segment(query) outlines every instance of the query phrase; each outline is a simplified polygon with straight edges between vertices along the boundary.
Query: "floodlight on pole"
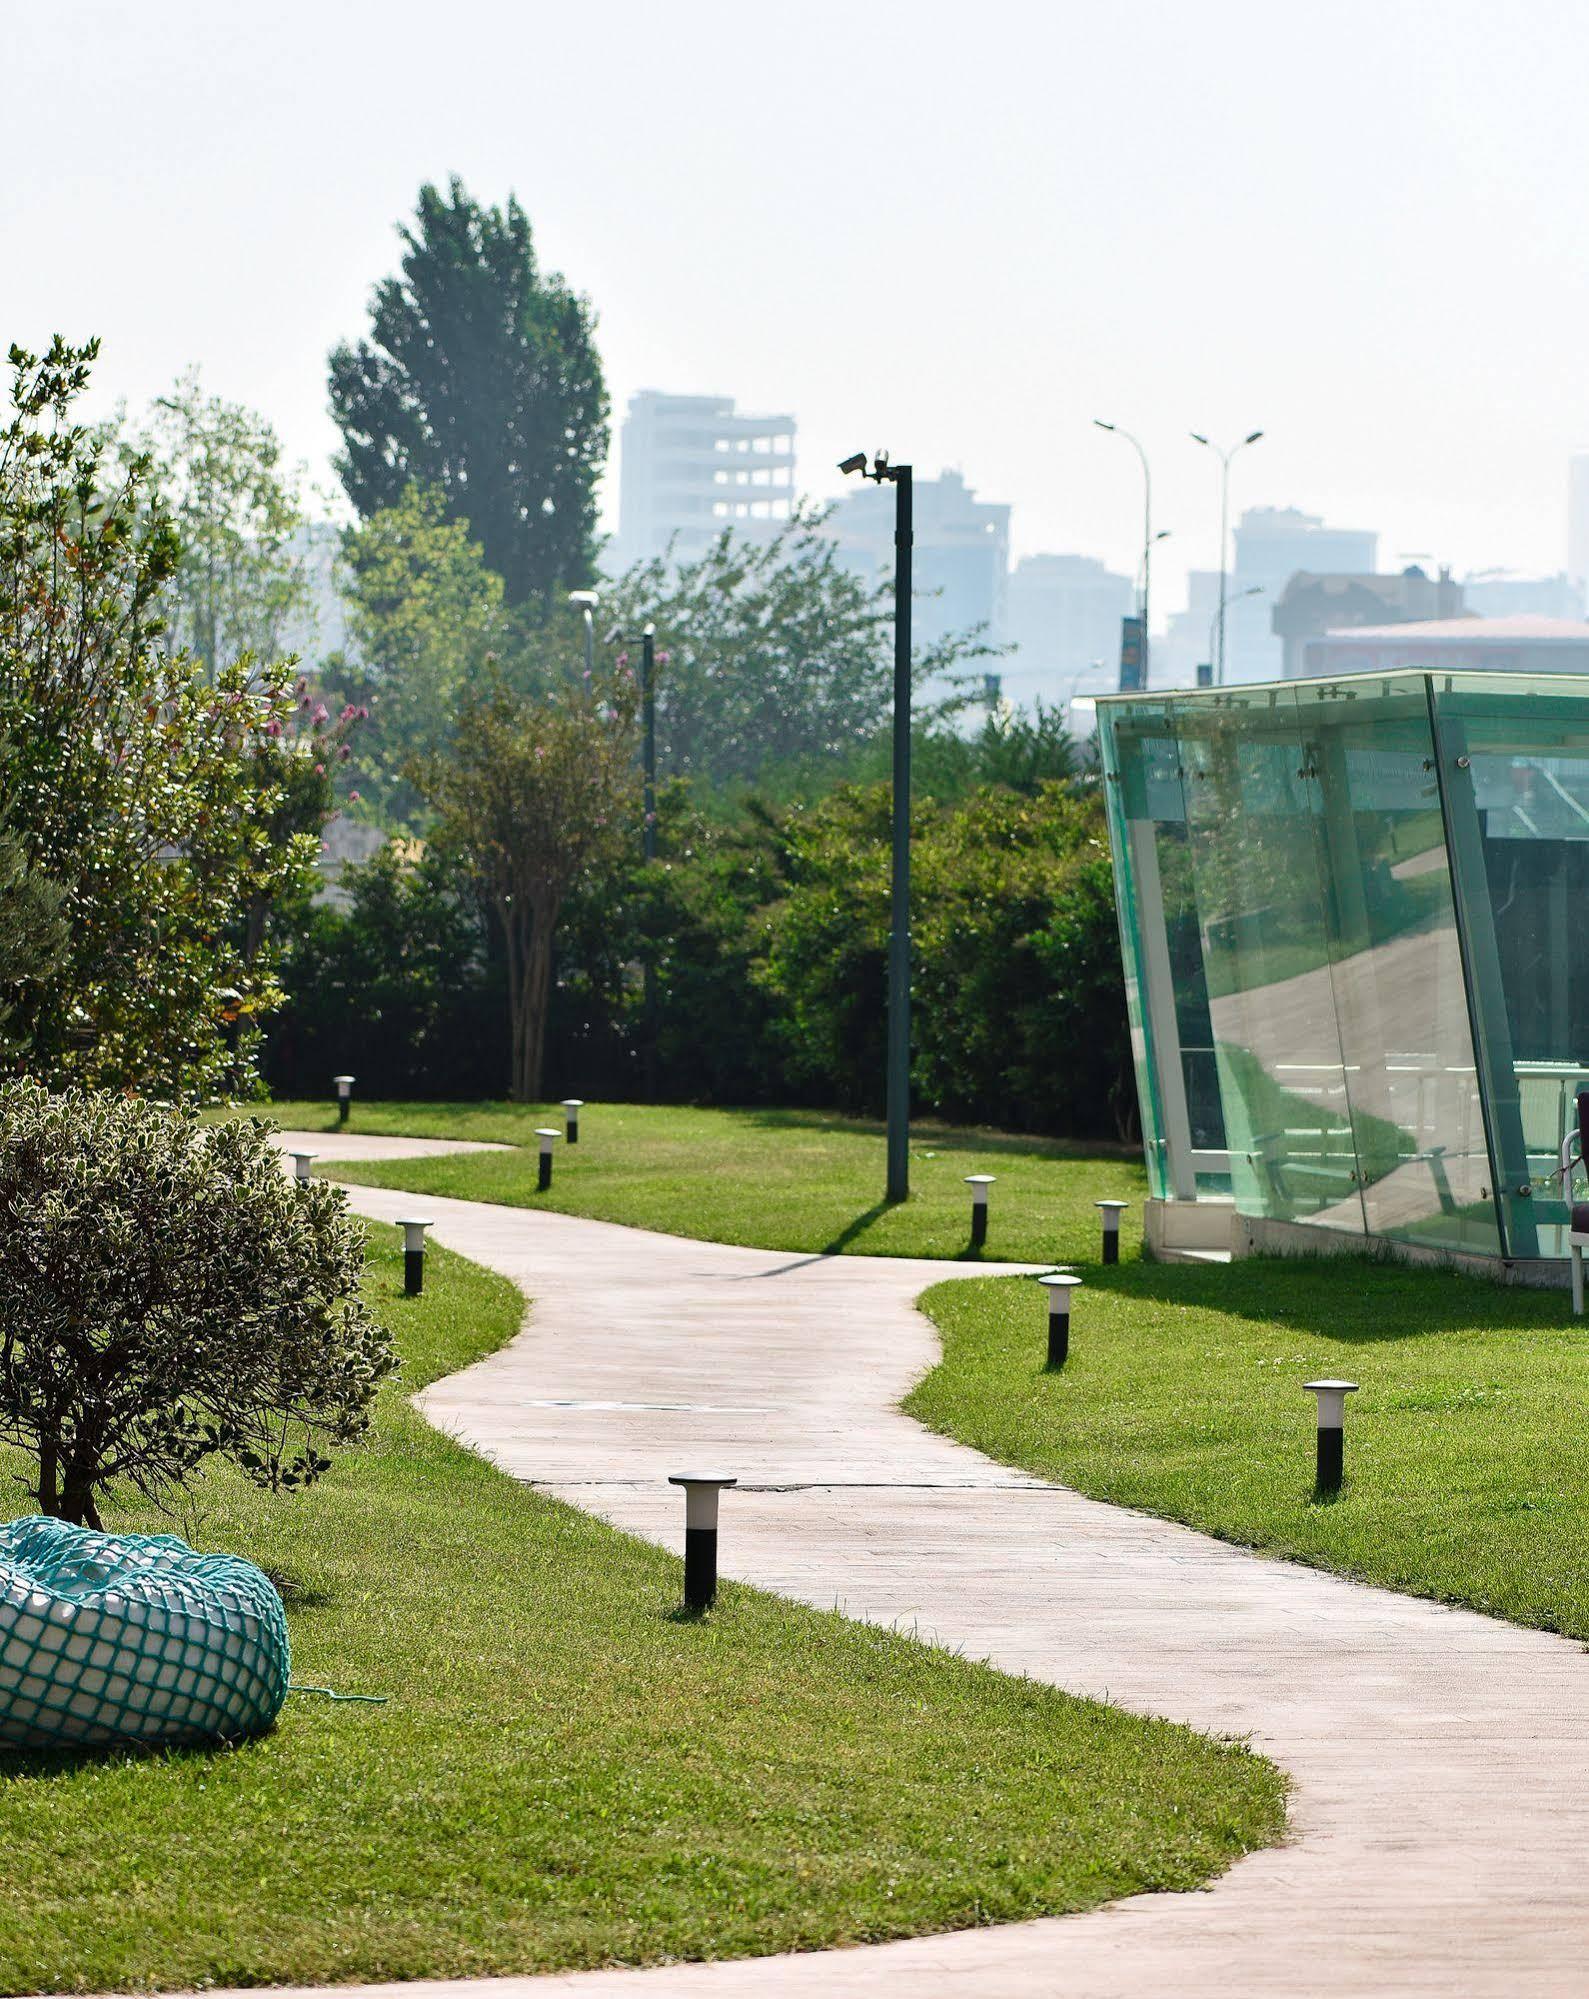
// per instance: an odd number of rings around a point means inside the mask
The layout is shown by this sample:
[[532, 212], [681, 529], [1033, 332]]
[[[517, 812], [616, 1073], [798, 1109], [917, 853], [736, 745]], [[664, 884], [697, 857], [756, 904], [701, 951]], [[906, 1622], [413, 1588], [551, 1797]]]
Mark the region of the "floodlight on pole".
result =
[[891, 463], [886, 453], [878, 452], [869, 467], [865, 453], [854, 453], [839, 464], [841, 473], [895, 486], [894, 656], [892, 739], [892, 861], [886, 1047], [887, 1201], [900, 1202], [908, 1197], [910, 1027], [909, 992], [911, 957], [909, 925], [911, 751], [911, 613], [913, 525], [913, 467]]

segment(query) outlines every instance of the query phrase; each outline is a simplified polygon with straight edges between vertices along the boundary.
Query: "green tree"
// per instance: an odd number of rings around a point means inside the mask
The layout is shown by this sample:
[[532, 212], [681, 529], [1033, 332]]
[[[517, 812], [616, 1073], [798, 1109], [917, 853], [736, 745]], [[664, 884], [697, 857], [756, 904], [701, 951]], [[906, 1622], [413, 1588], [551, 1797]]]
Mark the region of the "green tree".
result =
[[595, 684], [577, 680], [542, 698], [521, 696], [500, 685], [466, 697], [450, 750], [429, 760], [417, 774], [437, 818], [436, 837], [463, 857], [481, 896], [499, 922], [505, 949], [510, 1031], [510, 1093], [516, 1101], [534, 1101], [540, 1093], [555, 944], [565, 901], [582, 879], [619, 863], [636, 815], [635, 687], [632, 675], [619, 671]]
[[118, 1479], [161, 1501], [180, 1490], [207, 1459], [224, 1454], [272, 1491], [304, 1485], [328, 1468], [325, 1447], [357, 1440], [379, 1381], [396, 1365], [388, 1337], [359, 1299], [365, 1232], [339, 1189], [289, 1182], [265, 1127], [250, 1120], [205, 1127], [193, 1116], [115, 1093], [73, 1091], [57, 1096], [26, 1082], [0, 1090], [0, 1261], [0, 1440], [31, 1452], [41, 1511], [95, 1527], [105, 1488]]
[[419, 800], [404, 772], [411, 759], [433, 753], [447, 741], [462, 696], [514, 641], [500, 577], [487, 567], [466, 523], [450, 518], [444, 496], [438, 489], [409, 486], [393, 506], [381, 508], [344, 536], [350, 622], [359, 660], [355, 669], [333, 670], [346, 693], [371, 711], [356, 746], [360, 785], [389, 819], [406, 819]]
[[[864, 583], [841, 564], [835, 542], [821, 531], [821, 515], [803, 513], [763, 544], [726, 531], [694, 560], [676, 564], [664, 557], [638, 564], [621, 578], [604, 601], [625, 631], [653, 621], [659, 650], [658, 752], [665, 772], [728, 786], [831, 779], [835, 764], [845, 764], [872, 743], [892, 712], [893, 636], [891, 586]], [[916, 682], [949, 676], [990, 650], [976, 634], [959, 634], [921, 650], [913, 666]]]
[[129, 457], [145, 456], [153, 467], [153, 485], [176, 530], [180, 550], [159, 604], [172, 649], [187, 649], [211, 671], [247, 652], [265, 660], [280, 656], [287, 622], [306, 611], [309, 598], [303, 563], [292, 543], [304, 520], [295, 478], [283, 467], [280, 442], [268, 419], [244, 406], [204, 392], [196, 368], [181, 376], [169, 394], [160, 397], [124, 447]]
[[10, 743], [6, 814], [30, 872], [59, 886], [67, 929], [64, 957], [51, 976], [22, 987], [9, 1026], [34, 1074], [177, 1095], [246, 1084], [252, 1073], [258, 1017], [280, 1001], [269, 948], [247, 953], [248, 910], [304, 889], [319, 843], [310, 830], [282, 831], [273, 818], [283, 799], [280, 744], [298, 701], [285, 668], [237, 661], [207, 676], [161, 646], [161, 602], [180, 559], [180, 544], [141, 456], [112, 466], [105, 445], [72, 419], [98, 347], [73, 348], [58, 338], [43, 359], [12, 347], [11, 417], [0, 435], [0, 738]]
[[337, 466], [348, 495], [363, 518], [399, 504], [410, 484], [444, 492], [450, 515], [469, 524], [512, 604], [590, 579], [594, 558], [595, 486], [609, 449], [608, 404], [589, 302], [537, 263], [529, 220], [513, 197], [503, 209], [480, 207], [455, 176], [446, 195], [428, 183], [420, 192], [415, 227], [399, 230], [405, 247], [400, 275], [385, 279], [374, 290], [369, 339], [336, 348], [330, 359], [330, 401], [345, 444]]

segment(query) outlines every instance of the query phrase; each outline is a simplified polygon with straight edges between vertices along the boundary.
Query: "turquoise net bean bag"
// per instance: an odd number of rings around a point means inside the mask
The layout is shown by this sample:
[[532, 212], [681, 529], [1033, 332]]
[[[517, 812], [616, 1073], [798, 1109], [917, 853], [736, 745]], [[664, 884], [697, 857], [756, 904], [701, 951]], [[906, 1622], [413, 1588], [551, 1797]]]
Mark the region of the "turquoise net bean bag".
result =
[[236, 1556], [197, 1553], [174, 1536], [111, 1536], [40, 1515], [0, 1526], [0, 1744], [26, 1748], [196, 1742], [247, 1737], [269, 1728], [286, 1697], [290, 1666], [286, 1619], [279, 1594], [262, 1570]]

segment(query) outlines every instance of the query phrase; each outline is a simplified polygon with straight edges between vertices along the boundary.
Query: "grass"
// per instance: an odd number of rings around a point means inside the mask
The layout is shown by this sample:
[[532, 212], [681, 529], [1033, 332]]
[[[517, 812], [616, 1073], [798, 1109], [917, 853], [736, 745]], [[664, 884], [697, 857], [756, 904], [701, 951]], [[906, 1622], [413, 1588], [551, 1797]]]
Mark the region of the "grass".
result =
[[[498, 1140], [521, 1151], [335, 1166], [337, 1179], [511, 1205], [538, 1206], [686, 1236], [774, 1249], [954, 1258], [970, 1255], [968, 1172], [993, 1172], [987, 1259], [1068, 1260], [1096, 1249], [1099, 1219], [1093, 1201], [1113, 1197], [1137, 1204], [1125, 1218], [1124, 1241], [1135, 1241], [1146, 1184], [1138, 1152], [923, 1124], [912, 1127], [910, 1200], [894, 1207], [884, 1204], [885, 1142], [880, 1125], [818, 1113], [592, 1104], [583, 1115], [578, 1147], [558, 1146], [551, 1192], [538, 1195], [534, 1127], [562, 1123], [561, 1112], [519, 1105], [356, 1104], [350, 1129], [372, 1133]], [[270, 1112], [286, 1129], [335, 1130], [335, 1111], [324, 1104], [280, 1103]]]
[[[1130, 1262], [1087, 1270], [1073, 1309], [1071, 1357], [1063, 1372], [1044, 1369], [1044, 1305], [1031, 1281], [986, 1279], [935, 1287], [924, 1302], [943, 1335], [943, 1358], [905, 1405], [921, 1420], [1003, 1462], [1062, 1480], [1091, 1495], [1180, 1520], [1235, 1542], [1589, 1641], [1589, 1439], [1582, 1417], [1589, 1391], [1589, 1347], [1562, 1294], [1519, 1290], [1459, 1275], [1344, 1259], [1249, 1261], [1212, 1269]], [[1361, 1383], [1346, 1412], [1346, 1487], [1333, 1503], [1313, 1500], [1314, 1401], [1302, 1384], [1332, 1374]]]
[[[211, 1477], [191, 1537], [251, 1554], [287, 1580], [297, 1680], [387, 1697], [379, 1707], [293, 1697], [271, 1736], [231, 1752], [0, 1758], [0, 1990], [70, 1992], [464, 1976], [747, 1954], [864, 1941], [1077, 1909], [1135, 1890], [1194, 1887], [1282, 1829], [1283, 1782], [1274, 1768], [1242, 1749], [1070, 1697], [881, 1632], [731, 1585], [707, 1619], [680, 1617], [675, 1559], [521, 1487], [428, 1428], [404, 1394], [496, 1347], [518, 1326], [522, 1301], [507, 1282], [433, 1248], [423, 1301], [403, 1299], [399, 1253], [372, 1248], [369, 1293], [405, 1351], [405, 1379], [382, 1396], [375, 1438], [305, 1496], [271, 1501], [229, 1473]], [[115, 1526], [170, 1525], [121, 1507]]]

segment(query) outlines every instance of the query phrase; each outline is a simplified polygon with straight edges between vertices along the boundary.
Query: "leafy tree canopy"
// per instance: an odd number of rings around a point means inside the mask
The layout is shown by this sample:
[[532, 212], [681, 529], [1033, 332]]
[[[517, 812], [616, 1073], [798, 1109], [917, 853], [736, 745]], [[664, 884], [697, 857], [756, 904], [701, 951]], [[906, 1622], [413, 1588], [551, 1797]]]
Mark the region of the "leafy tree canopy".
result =
[[[24, 872], [57, 887], [66, 948], [48, 975], [13, 989], [8, 1027], [32, 1073], [176, 1095], [237, 1086], [251, 1077], [257, 1017], [280, 1001], [268, 950], [249, 951], [249, 909], [303, 889], [318, 849], [315, 833], [278, 827], [299, 695], [286, 667], [256, 667], [246, 656], [207, 677], [162, 645], [161, 605], [182, 550], [144, 457], [111, 465], [104, 444], [72, 419], [98, 348], [56, 340], [43, 359], [12, 347], [11, 413], [0, 434], [0, 739], [8, 744], [5, 809]], [[301, 752], [315, 761], [310, 731]]]
[[[660, 766], [665, 772], [725, 785], [761, 784], [776, 774], [787, 780], [814, 772], [827, 777], [871, 743], [892, 708], [893, 632], [891, 585], [863, 582], [844, 566], [817, 513], [802, 513], [765, 544], [726, 531], [696, 559], [676, 564], [662, 557], [634, 566], [603, 596], [603, 623], [612, 614], [626, 634], [654, 621], [659, 651], [658, 736]], [[991, 650], [976, 633], [954, 634], [918, 652], [913, 668], [917, 685], [949, 677]]]
[[308, 590], [302, 561], [292, 541], [304, 521], [295, 478], [282, 464], [281, 445], [269, 420], [244, 406], [204, 392], [197, 369], [190, 369], [123, 443], [123, 460], [148, 459], [152, 486], [176, 531], [178, 554], [159, 603], [171, 647], [189, 651], [211, 671], [246, 652], [268, 659], [280, 656], [287, 623], [307, 610]]
[[336, 674], [347, 694], [371, 711], [356, 747], [360, 785], [384, 817], [399, 820], [409, 817], [419, 798], [403, 772], [410, 759], [431, 754], [447, 741], [465, 688], [475, 685], [512, 644], [514, 622], [505, 608], [503, 585], [464, 522], [451, 518], [440, 489], [409, 486], [393, 506], [381, 508], [344, 536], [349, 613], [359, 664]]
[[513, 197], [503, 209], [481, 207], [454, 176], [446, 196], [430, 184], [421, 189], [414, 228], [402, 228], [402, 274], [385, 279], [374, 290], [369, 339], [336, 348], [330, 359], [330, 402], [345, 443], [337, 467], [351, 501], [363, 518], [399, 504], [410, 484], [440, 490], [453, 519], [467, 521], [512, 603], [590, 580], [595, 530], [595, 485], [609, 449], [608, 402], [589, 303], [560, 277], [540, 270], [527, 217]]

